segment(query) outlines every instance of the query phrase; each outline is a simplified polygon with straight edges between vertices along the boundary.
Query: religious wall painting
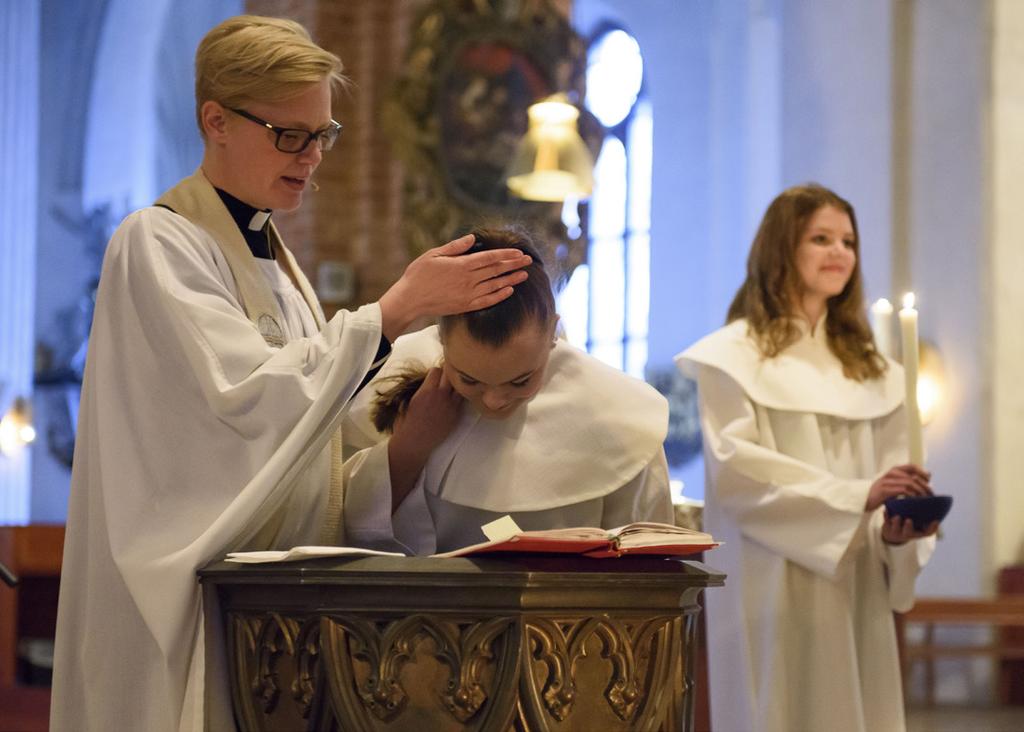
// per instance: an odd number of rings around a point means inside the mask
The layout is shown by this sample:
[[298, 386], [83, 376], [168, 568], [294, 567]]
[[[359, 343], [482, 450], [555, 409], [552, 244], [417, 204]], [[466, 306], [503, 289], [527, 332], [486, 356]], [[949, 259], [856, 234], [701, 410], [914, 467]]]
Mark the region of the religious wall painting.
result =
[[[563, 223], [562, 204], [525, 201], [509, 194], [504, 174], [518, 142], [527, 129], [527, 106], [559, 91], [575, 102], [583, 98], [586, 58], [584, 42], [572, 30], [566, 17], [547, 0], [430, 0], [414, 21], [404, 63], [385, 104], [382, 115], [396, 154], [405, 166], [403, 230], [413, 256], [464, 233], [474, 226], [508, 222], [520, 223], [540, 235], [547, 247], [542, 253], [554, 281], [562, 284], [586, 255], [586, 233], [578, 227], [570, 232]], [[599, 137], [583, 135], [596, 153]], [[580, 130], [597, 128], [586, 118]]]
[[521, 112], [532, 103], [554, 92], [544, 73], [528, 55], [505, 43], [484, 42], [465, 45], [458, 53], [441, 83], [439, 113], [441, 128], [441, 159], [449, 190], [468, 205], [505, 207], [519, 203], [509, 192], [504, 180], [504, 172], [520, 139], [527, 132], [527, 117]]

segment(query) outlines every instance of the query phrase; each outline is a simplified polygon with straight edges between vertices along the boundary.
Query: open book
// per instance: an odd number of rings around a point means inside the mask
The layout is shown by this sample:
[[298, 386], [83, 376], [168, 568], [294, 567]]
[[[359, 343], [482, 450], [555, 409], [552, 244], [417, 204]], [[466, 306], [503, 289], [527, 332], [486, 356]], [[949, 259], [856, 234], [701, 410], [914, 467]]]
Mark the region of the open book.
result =
[[[661, 523], [639, 522], [608, 530], [594, 527], [565, 528], [539, 531], [522, 531], [509, 515], [480, 527], [489, 541], [432, 556], [439, 557], [456, 557], [497, 552], [576, 554], [594, 558], [618, 557], [624, 555], [639, 555], [682, 556], [709, 550], [719, 545], [710, 534]], [[403, 554], [351, 547], [323, 546], [300, 546], [284, 551], [231, 552], [225, 559], [230, 562], [247, 563], [283, 562], [326, 557], [359, 556], [404, 556]]]
[[516, 530], [503, 535], [490, 533], [492, 540], [436, 555], [438, 557], [455, 557], [496, 552], [545, 553], [565, 553], [601, 558], [640, 554], [667, 556], [683, 556], [708, 550], [720, 545], [709, 534], [668, 524], [637, 522], [613, 529], [582, 527], [534, 531], [521, 531], [512, 523]]

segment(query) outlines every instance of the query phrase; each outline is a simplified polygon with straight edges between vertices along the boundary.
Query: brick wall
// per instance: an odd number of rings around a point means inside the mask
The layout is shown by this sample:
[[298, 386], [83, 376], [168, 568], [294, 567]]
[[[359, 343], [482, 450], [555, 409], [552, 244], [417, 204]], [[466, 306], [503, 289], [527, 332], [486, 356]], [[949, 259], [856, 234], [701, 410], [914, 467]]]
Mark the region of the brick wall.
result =
[[[402, 60], [410, 23], [420, 0], [347, 0], [341, 3], [316, 0], [249, 0], [246, 12], [292, 18], [305, 26], [320, 45], [340, 56], [346, 73], [354, 83], [349, 91], [336, 95], [333, 114], [345, 127], [334, 149], [326, 155], [315, 176], [320, 191], [308, 191], [302, 206], [294, 212], [275, 215], [275, 220], [307, 275], [315, 282], [317, 264], [326, 260], [340, 260], [355, 266], [357, 287], [355, 300], [347, 307], [376, 300], [402, 272], [410, 257], [400, 238], [402, 174], [379, 125], [379, 107]], [[339, 304], [323, 303], [329, 315]]]

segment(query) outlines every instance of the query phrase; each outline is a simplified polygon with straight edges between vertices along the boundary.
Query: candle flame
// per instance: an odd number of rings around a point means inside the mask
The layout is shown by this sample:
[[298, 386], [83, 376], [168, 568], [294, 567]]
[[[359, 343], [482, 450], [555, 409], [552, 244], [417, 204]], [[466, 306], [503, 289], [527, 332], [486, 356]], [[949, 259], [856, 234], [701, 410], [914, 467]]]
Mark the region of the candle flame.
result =
[[879, 298], [872, 306], [872, 311], [881, 314], [891, 314], [893, 310], [892, 304], [885, 298]]
[[908, 292], [903, 295], [902, 302], [903, 308], [908, 309], [914, 308], [915, 302], [915, 296], [913, 292]]

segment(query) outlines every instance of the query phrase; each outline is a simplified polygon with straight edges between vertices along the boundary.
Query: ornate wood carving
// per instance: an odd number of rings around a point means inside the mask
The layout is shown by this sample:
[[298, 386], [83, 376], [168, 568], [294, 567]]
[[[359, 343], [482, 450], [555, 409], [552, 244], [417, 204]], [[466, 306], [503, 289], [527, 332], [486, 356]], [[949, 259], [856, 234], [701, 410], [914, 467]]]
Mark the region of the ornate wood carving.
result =
[[[339, 707], [351, 706], [354, 696], [363, 707], [380, 721], [392, 721], [405, 709], [410, 695], [402, 683], [402, 669], [425, 649], [425, 641], [430, 641], [429, 655], [449, 668], [449, 677], [443, 688], [435, 693], [441, 706], [460, 723], [470, 721], [488, 700], [491, 692], [484, 680], [497, 662], [495, 643], [512, 625], [511, 618], [497, 618], [481, 622], [454, 622], [423, 614], [418, 614], [388, 623], [372, 622], [352, 617], [328, 617], [322, 621], [324, 643], [332, 672], [327, 675], [332, 695]], [[352, 661], [362, 661], [370, 671], [361, 681]]]
[[316, 694], [316, 681], [319, 662], [320, 646], [320, 625], [318, 617], [306, 621], [298, 635], [295, 645], [297, 649], [297, 671], [295, 680], [292, 686], [293, 697], [297, 703], [302, 717], [308, 719], [311, 712]]
[[527, 624], [526, 633], [533, 658], [543, 663], [548, 670], [543, 682], [541, 694], [547, 711], [558, 721], [563, 721], [567, 717], [575, 698], [575, 688], [571, 668], [571, 661], [567, 647], [563, 630], [556, 623], [540, 619]]
[[[406, 165], [403, 226], [414, 255], [453, 238], [473, 226], [507, 219], [525, 224], [542, 236], [550, 249], [541, 253], [554, 279], [562, 282], [585, 257], [586, 238], [577, 230], [571, 236], [562, 222], [561, 204], [524, 201], [509, 194], [503, 173], [527, 127], [527, 106], [558, 91], [582, 100], [586, 60], [584, 43], [573, 31], [565, 15], [546, 0], [428, 0], [414, 22], [404, 65], [383, 108], [383, 120], [398, 158]], [[595, 120], [584, 113], [580, 130], [594, 148], [600, 143]]]
[[204, 571], [203, 581], [216, 584], [225, 621], [235, 717], [241, 731], [373, 732], [678, 732], [692, 724], [697, 594], [705, 587], [721, 584], [723, 577], [694, 562], [626, 558], [605, 564], [582, 558], [449, 559], [373, 557], [339, 562], [336, 566], [311, 563], [293, 568], [228, 565]]
[[[243, 729], [272, 729], [268, 723], [278, 712], [285, 678], [292, 678], [289, 697], [302, 719], [309, 720], [319, 694], [328, 696], [329, 715], [339, 727], [319, 723], [321, 729], [370, 730], [378, 723], [397, 723], [409, 706], [411, 697], [433, 697], [435, 705], [468, 730], [495, 729], [482, 726], [482, 719], [500, 719], [522, 730], [579, 729], [578, 718], [616, 725], [615, 730], [662, 729], [661, 723], [680, 714], [670, 704], [674, 679], [682, 680], [684, 695], [692, 685], [692, 672], [680, 651], [691, 617], [618, 618], [607, 615], [554, 619], [535, 616], [521, 622], [512, 617], [454, 619], [419, 613], [401, 619], [383, 620], [355, 616], [291, 617], [277, 613], [251, 614], [230, 613], [236, 708]], [[402, 671], [426, 659], [447, 668], [447, 679], [439, 687], [435, 674]], [[580, 698], [605, 700], [606, 712], [577, 704]], [[580, 670], [586, 659], [600, 659], [603, 663]], [[503, 708], [484, 711], [497, 703]]]
[[256, 644], [256, 691], [265, 714], [272, 713], [277, 704], [280, 694], [277, 665], [282, 653], [294, 659], [295, 653], [294, 641], [298, 626], [295, 620], [281, 617], [278, 613], [273, 613], [263, 622]]
[[[679, 663], [679, 617], [658, 617], [638, 622], [635, 618], [617, 619], [606, 615], [560, 622], [544, 619], [533, 619], [525, 625], [528, 652], [533, 660], [541, 663], [541, 672], [535, 664], [532, 673], [521, 676], [522, 698], [528, 701], [526, 717], [528, 729], [545, 729], [540, 709], [557, 722], [565, 722], [574, 711], [574, 703], [581, 695], [581, 686], [587, 686], [588, 692], [583, 697], [589, 699], [598, 698], [591, 690], [596, 684], [603, 684], [603, 696], [611, 712], [626, 725], [622, 729], [645, 728], [644, 724], [667, 713], [662, 699]], [[592, 671], [587, 679], [580, 678], [577, 669], [578, 663], [589, 655], [588, 645], [595, 641], [599, 644], [599, 657], [608, 663], [596, 677]]]
[[511, 618], [497, 618], [490, 621], [471, 625], [460, 638], [459, 658], [455, 659], [457, 665], [453, 667], [453, 676], [450, 682], [450, 693], [444, 697], [445, 704], [451, 714], [462, 723], [472, 718], [488, 698], [489, 692], [484, 685], [484, 669], [496, 661], [495, 644], [501, 634], [505, 633], [512, 624]]
[[229, 617], [230, 642], [233, 650], [230, 661], [238, 682], [232, 690], [236, 712], [245, 722], [242, 726], [248, 729], [264, 729], [261, 721], [275, 716], [282, 698], [282, 691], [288, 692], [285, 696], [292, 704], [289, 714], [309, 719], [316, 695], [316, 677], [320, 651], [319, 620], [285, 616], [279, 613], [257, 614], [232, 613]]
[[264, 622], [264, 617], [232, 613], [228, 617], [228, 626], [229, 642], [231, 648], [230, 659], [232, 670], [232, 692], [235, 712], [241, 726], [246, 729], [253, 730], [259, 729], [258, 720], [262, 715], [255, 710], [254, 699], [260, 688], [259, 679], [255, 671], [256, 639]]

